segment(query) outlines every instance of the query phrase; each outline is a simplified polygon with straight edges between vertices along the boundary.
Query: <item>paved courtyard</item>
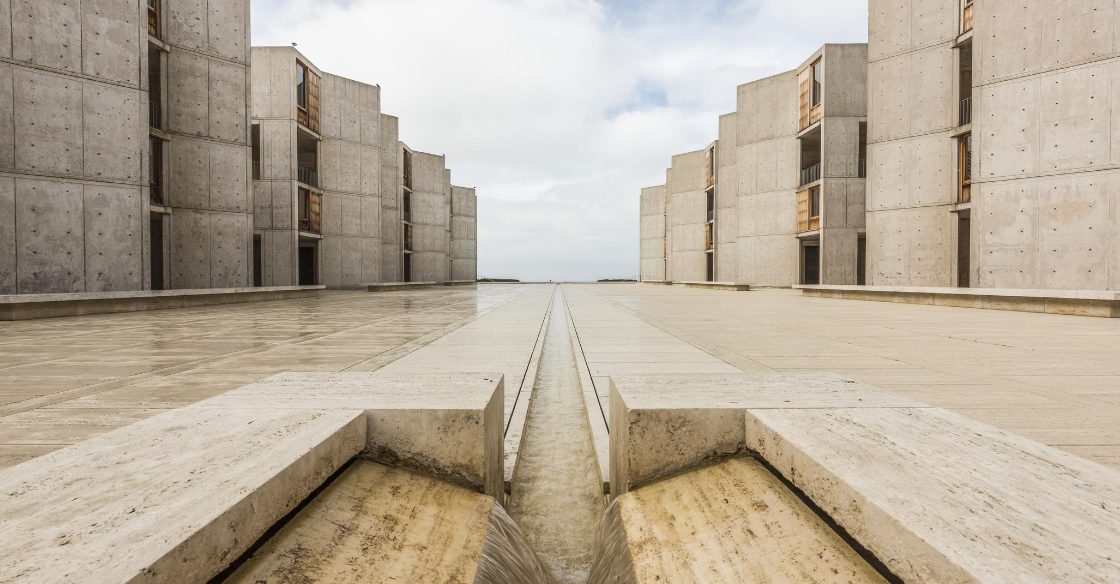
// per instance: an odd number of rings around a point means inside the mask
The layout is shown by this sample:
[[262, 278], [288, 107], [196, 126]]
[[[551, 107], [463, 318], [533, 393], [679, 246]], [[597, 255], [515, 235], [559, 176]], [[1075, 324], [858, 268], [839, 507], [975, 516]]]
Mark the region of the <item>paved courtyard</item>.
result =
[[[830, 371], [951, 410], [1114, 467], [1120, 467], [1120, 324], [1108, 319], [807, 298], [788, 290], [725, 292], [647, 285], [564, 285], [565, 299], [600, 400], [606, 399], [608, 374], [641, 372]], [[158, 413], [183, 406], [284, 371], [410, 371], [492, 370], [506, 373], [506, 410], [509, 417], [552, 296], [551, 285], [485, 285], [398, 293], [327, 292], [317, 298], [153, 312], [0, 323], [0, 467], [9, 466]]]

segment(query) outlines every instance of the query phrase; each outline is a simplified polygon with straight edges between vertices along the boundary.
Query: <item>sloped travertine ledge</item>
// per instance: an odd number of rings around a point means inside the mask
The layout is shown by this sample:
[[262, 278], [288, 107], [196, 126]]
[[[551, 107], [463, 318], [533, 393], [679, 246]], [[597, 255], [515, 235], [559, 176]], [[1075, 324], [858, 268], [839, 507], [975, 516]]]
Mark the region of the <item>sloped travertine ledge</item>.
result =
[[476, 374], [394, 377], [373, 373], [337, 373], [329, 374], [285, 374], [119, 429], [0, 472], [0, 582], [113, 582], [164, 583], [204, 582], [216, 575], [350, 459], [359, 454], [419, 470], [496, 497], [502, 496], [502, 377]]
[[0, 295], [0, 321], [8, 321], [156, 310], [311, 297], [326, 286], [287, 286], [279, 287], [138, 291], [87, 293], [38, 294]]
[[1120, 472], [950, 412], [830, 375], [743, 375], [647, 376], [611, 377], [611, 438], [612, 491], [615, 495], [735, 452], [755, 454], [800, 491], [897, 577], [906, 582], [993, 583], [1032, 582], [1120, 582], [1120, 558], [1115, 551], [1120, 535]]
[[1081, 290], [995, 289], [973, 288], [927, 287], [899, 287], [817, 285], [813, 286], [793, 286], [802, 291], [803, 296], [812, 297], [945, 306], [1111, 318], [1120, 318], [1120, 292]]
[[705, 282], [683, 281], [674, 283], [690, 288], [697, 288], [717, 290], [728, 291], [750, 291], [750, 285], [745, 283], [727, 282]]

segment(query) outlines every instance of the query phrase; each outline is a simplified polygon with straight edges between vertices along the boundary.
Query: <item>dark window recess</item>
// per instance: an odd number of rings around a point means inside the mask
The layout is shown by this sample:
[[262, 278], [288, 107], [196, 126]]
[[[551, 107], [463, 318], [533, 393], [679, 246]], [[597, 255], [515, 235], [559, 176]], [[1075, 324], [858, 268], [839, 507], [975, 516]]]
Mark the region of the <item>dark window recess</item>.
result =
[[162, 140], [154, 137], [149, 137], [150, 183], [149, 181], [150, 193], [150, 203], [158, 205], [164, 205], [164, 182], [163, 169]]
[[819, 272], [820, 250], [818, 245], [803, 247], [804, 268], [803, 271], [803, 284], [808, 285], [819, 285]]
[[403, 150], [403, 166], [402, 170], [403, 180], [403, 186], [407, 189], [412, 190], [412, 154], [407, 150]]
[[411, 267], [411, 254], [405, 254], [403, 260], [403, 282], [412, 282]]
[[296, 68], [296, 88], [297, 106], [305, 111], [308, 107], [307, 84], [307, 71], [306, 66], [297, 61]]
[[253, 256], [254, 260], [253, 271], [253, 284], [255, 287], [259, 287], [263, 286], [263, 259], [262, 240], [261, 236], [255, 236], [253, 240]]
[[866, 285], [866, 239], [862, 237], [858, 239], [857, 246], [857, 285]]
[[301, 246], [299, 249], [299, 285], [303, 286], [310, 285], [316, 285], [316, 268], [315, 264], [316, 254], [316, 248], [311, 246]]
[[966, 216], [962, 216], [958, 218], [958, 287], [965, 288], [971, 287], [971, 281], [970, 256], [971, 244], [970, 217]]
[[859, 127], [858, 174], [857, 178], [867, 178], [867, 173], [866, 163], [867, 161], [867, 122], [860, 122]]
[[252, 178], [259, 181], [261, 177], [261, 147], [260, 124], [252, 124], [251, 128], [252, 144]]
[[407, 192], [403, 194], [402, 209], [402, 214], [404, 222], [411, 222], [411, 194]]
[[403, 248], [405, 251], [412, 252], [413, 248], [412, 226], [406, 224], [404, 227], [404, 237]]
[[149, 127], [163, 130], [162, 117], [162, 66], [161, 53], [156, 49], [150, 47], [148, 51], [149, 119]]
[[151, 290], [162, 290], [167, 289], [164, 280], [164, 252], [163, 219], [162, 215], [157, 215], [150, 218], [150, 234], [149, 234], [150, 246]]
[[707, 195], [707, 221], [710, 222], [714, 221], [715, 217], [715, 203], [714, 205], [715, 198], [714, 193], [710, 192]]

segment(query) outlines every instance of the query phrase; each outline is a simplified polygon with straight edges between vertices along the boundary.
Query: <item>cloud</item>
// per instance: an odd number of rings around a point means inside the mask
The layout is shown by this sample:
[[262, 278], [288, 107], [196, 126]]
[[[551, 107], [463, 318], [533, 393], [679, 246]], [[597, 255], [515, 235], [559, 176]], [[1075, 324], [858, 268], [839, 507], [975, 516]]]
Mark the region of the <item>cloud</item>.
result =
[[294, 42], [320, 69], [382, 86], [382, 111], [401, 117], [401, 139], [417, 150], [446, 154], [454, 183], [479, 189], [479, 274], [532, 280], [589, 279], [630, 276], [638, 273], [638, 197], [641, 187], [662, 183], [671, 155], [703, 147], [716, 138], [717, 116], [734, 109], [735, 86], [797, 65], [824, 42], [863, 42], [866, 38], [867, 0], [696, 0], [690, 1], [490, 0], [253, 0], [253, 45], [284, 45]]

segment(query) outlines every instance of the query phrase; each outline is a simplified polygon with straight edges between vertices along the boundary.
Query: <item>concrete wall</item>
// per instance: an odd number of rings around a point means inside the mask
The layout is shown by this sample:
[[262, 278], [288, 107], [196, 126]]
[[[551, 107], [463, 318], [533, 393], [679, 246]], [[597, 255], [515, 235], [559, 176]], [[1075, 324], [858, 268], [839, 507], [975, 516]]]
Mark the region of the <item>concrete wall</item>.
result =
[[322, 284], [332, 288], [351, 288], [366, 283], [381, 281], [381, 216], [380, 88], [329, 74], [322, 76], [321, 95], [321, 146], [320, 186], [323, 190], [323, 216], [321, 250]]
[[[951, 264], [954, 255], [951, 211], [956, 199], [953, 142], [950, 135], [957, 125], [956, 70], [953, 45], [957, 37], [959, 0], [871, 0], [869, 27], [868, 110], [867, 251], [868, 285], [954, 286]], [[1020, 3], [1031, 7], [1037, 3]]]
[[973, 38], [973, 108], [972, 279], [980, 287], [1120, 290], [1120, 169], [1120, 88], [1116, 87], [1120, 70], [1120, 8], [1114, 0], [1087, 0], [1058, 2], [977, 2]]
[[640, 200], [640, 275], [641, 281], [666, 281], [666, 189], [665, 184], [642, 189]]
[[450, 269], [449, 209], [451, 186], [444, 156], [414, 151], [412, 156], [413, 172], [413, 192], [411, 198], [411, 213], [413, 236], [413, 251], [411, 255], [411, 271], [412, 281], [423, 282], [443, 282], [449, 279]]
[[260, 141], [260, 175], [253, 183], [253, 230], [261, 237], [262, 253], [262, 284], [266, 286], [285, 286], [298, 284], [298, 250], [299, 244], [297, 188], [297, 142], [300, 132], [311, 135], [299, 128], [296, 119], [296, 60], [306, 63], [315, 73], [322, 73], [293, 47], [252, 47], [252, 123], [259, 125]]
[[867, 44], [828, 44], [806, 63], [807, 68], [818, 57], [822, 57], [824, 80], [822, 101], [821, 140], [821, 158], [822, 162], [820, 246], [821, 250], [820, 283], [852, 286], [858, 283], [858, 244], [860, 233], [866, 228], [865, 209], [865, 195], [866, 179], [859, 177], [860, 125], [867, 117], [866, 87]]
[[669, 228], [671, 232], [672, 282], [708, 280], [705, 229], [707, 221], [707, 204], [705, 186], [706, 149], [674, 156], [668, 173], [667, 194], [670, 198]]
[[[166, 40], [171, 49], [167, 56], [169, 165], [167, 201], [174, 211], [170, 221], [170, 288], [238, 287], [251, 285], [252, 259], [253, 207], [250, 198], [251, 165], [250, 138], [250, 53], [249, 0], [211, 0], [205, 3], [177, 0], [164, 3]], [[83, 2], [113, 7], [121, 2]], [[146, 11], [146, 2], [137, 8]]]
[[380, 173], [381, 189], [380, 193], [381, 209], [381, 282], [398, 282], [404, 280], [401, 263], [403, 234], [401, 219], [402, 176], [401, 167], [402, 147], [398, 140], [399, 121], [396, 117], [382, 114], [380, 122], [380, 148], [381, 164]]
[[[738, 223], [736, 253], [737, 271], [735, 280], [758, 286], [788, 287], [798, 283], [800, 244], [796, 237], [797, 228], [798, 142], [796, 138], [798, 113], [798, 89], [796, 72], [791, 71], [739, 86], [737, 92], [736, 137], [734, 171], [730, 170], [729, 149], [723, 148], [722, 189], [733, 179], [737, 179], [738, 187], [736, 218]], [[731, 134], [731, 127], [722, 128], [730, 120], [724, 119], [721, 124], [721, 133]], [[727, 221], [721, 221], [721, 228], [726, 229]]]
[[110, 2], [0, 2], [0, 128], [0, 294], [139, 290], [149, 286], [146, 235], [148, 214], [146, 141], [147, 135], [147, 31], [138, 0]]
[[738, 257], [739, 221], [738, 217], [739, 195], [739, 185], [737, 159], [738, 129], [738, 120], [736, 112], [719, 117], [719, 133], [716, 170], [716, 214], [715, 225], [716, 235], [715, 250], [716, 269], [715, 280], [727, 282], [739, 282]]
[[474, 188], [452, 186], [451, 209], [451, 280], [477, 280], [477, 200]]

